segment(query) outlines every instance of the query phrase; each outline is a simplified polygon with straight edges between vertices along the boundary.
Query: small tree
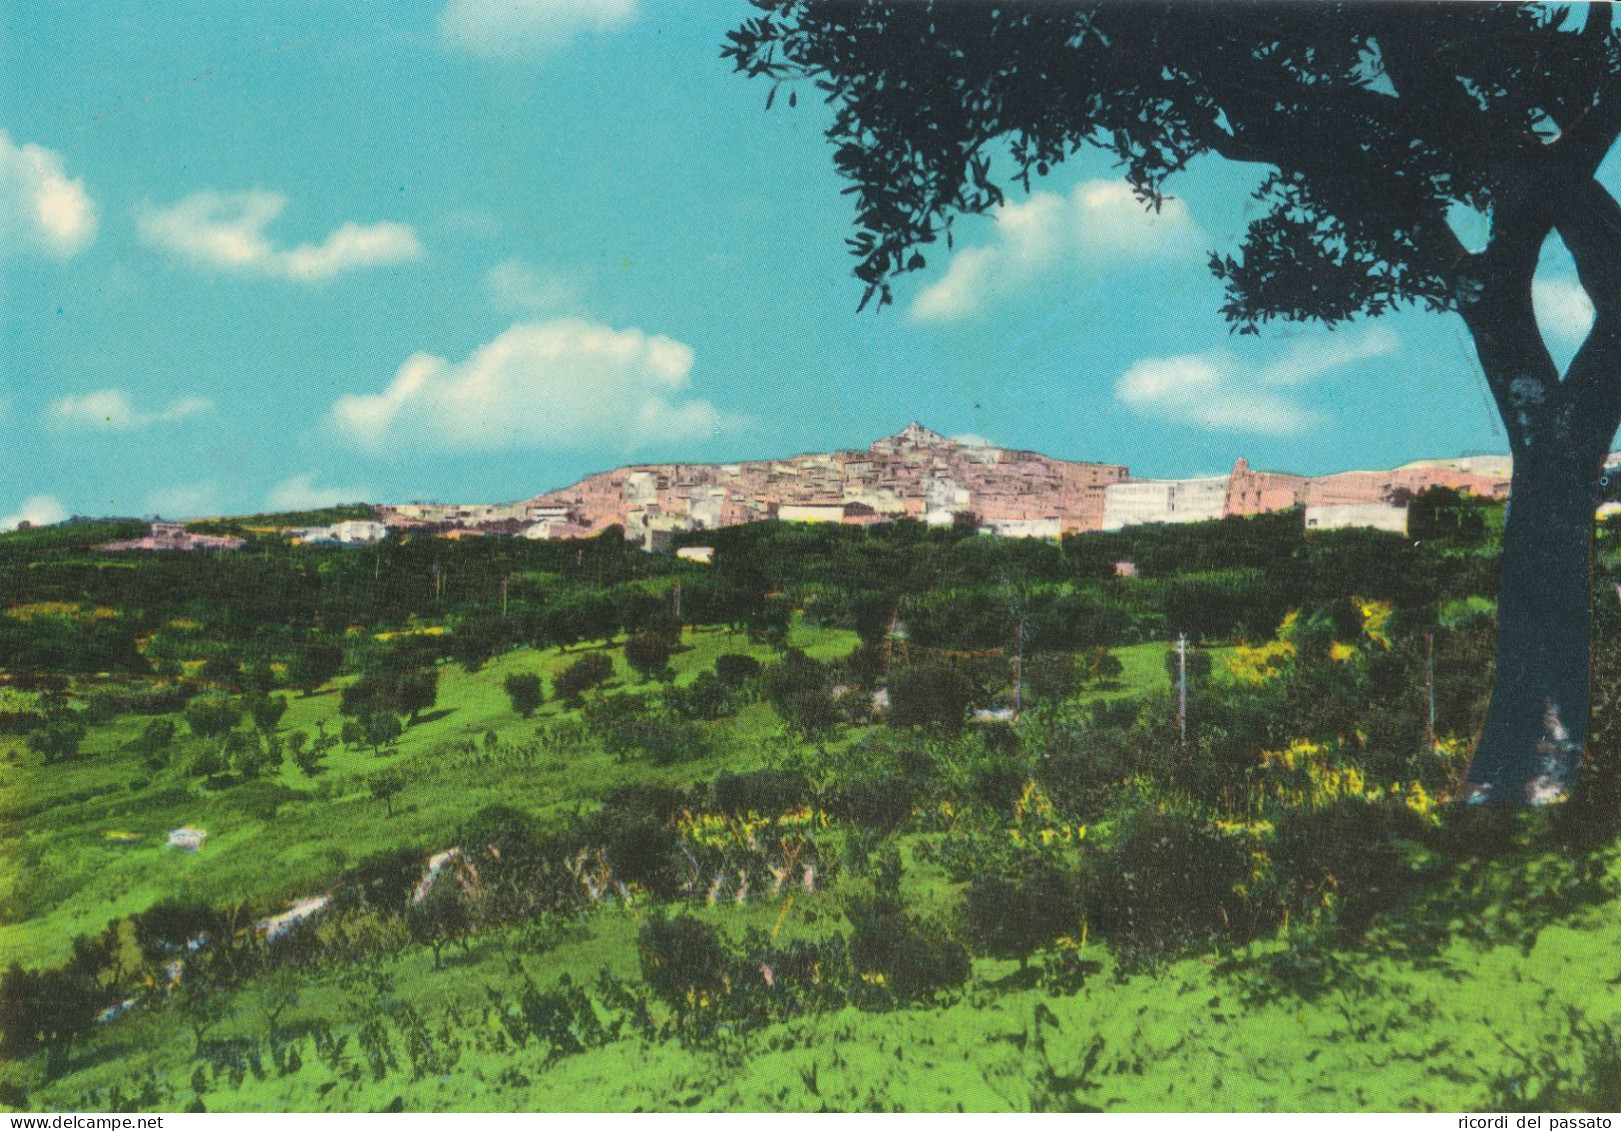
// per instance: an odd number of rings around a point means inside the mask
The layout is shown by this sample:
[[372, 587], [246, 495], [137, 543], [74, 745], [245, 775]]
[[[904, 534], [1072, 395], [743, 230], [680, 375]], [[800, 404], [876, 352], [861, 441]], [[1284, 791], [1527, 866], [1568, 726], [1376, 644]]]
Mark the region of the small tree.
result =
[[436, 877], [424, 895], [406, 905], [406, 925], [414, 941], [430, 947], [435, 971], [442, 968], [442, 951], [451, 942], [464, 942], [472, 925], [472, 910], [468, 893], [457, 876], [448, 869]]
[[235, 728], [242, 716], [242, 708], [224, 697], [200, 697], [187, 704], [184, 714], [187, 724], [193, 735], [202, 738], [213, 738], [226, 734]]
[[433, 668], [425, 668], [399, 674], [392, 682], [391, 694], [380, 703], [386, 708], [408, 716], [407, 726], [415, 725], [421, 712], [433, 707], [437, 701], [438, 671]]
[[532, 673], [512, 673], [505, 678], [504, 686], [513, 710], [525, 719], [530, 718], [543, 702], [543, 692], [540, 677]]
[[319, 744], [312, 744], [307, 732], [300, 730], [293, 730], [286, 737], [286, 746], [299, 770], [307, 776], [314, 777], [324, 770], [325, 748]]
[[600, 685], [612, 677], [614, 670], [612, 660], [602, 653], [590, 653], [579, 658], [557, 673], [553, 681], [554, 694], [572, 707], [578, 707], [581, 703], [584, 692]]
[[367, 780], [368, 789], [372, 797], [383, 802], [388, 817], [392, 818], [392, 800], [405, 789], [405, 780], [397, 770], [387, 770], [370, 776]]
[[158, 718], [149, 721], [138, 738], [131, 743], [131, 748], [137, 752], [148, 767], [155, 771], [167, 764], [170, 749], [177, 730], [174, 720], [167, 718]]
[[1095, 684], [1106, 684], [1118, 681], [1124, 673], [1124, 666], [1121, 660], [1107, 648], [1097, 647], [1087, 657], [1087, 678]]
[[317, 637], [304, 642], [289, 660], [288, 681], [294, 686], [300, 688], [305, 696], [335, 677], [342, 667], [344, 657], [343, 648]]
[[378, 711], [362, 717], [360, 722], [363, 739], [372, 749], [375, 756], [381, 756], [382, 748], [395, 742], [401, 737], [403, 730], [397, 717], [390, 713]]
[[256, 726], [260, 731], [269, 732], [274, 730], [287, 709], [287, 699], [280, 695], [263, 695], [249, 701], [249, 708]]
[[728, 688], [739, 688], [750, 680], [759, 676], [761, 669], [759, 661], [746, 654], [728, 653], [717, 656], [714, 665], [716, 677]]
[[1072, 880], [1047, 861], [1037, 860], [1024, 863], [1011, 875], [985, 874], [973, 876], [967, 892], [966, 915], [969, 943], [980, 954], [1017, 958], [1023, 971], [1031, 952], [1078, 927], [1079, 913], [1076, 886]]
[[40, 756], [44, 763], [55, 763], [69, 760], [77, 756], [80, 745], [86, 734], [86, 726], [71, 716], [51, 720], [43, 727], [29, 734], [27, 744], [29, 749]]
[[630, 635], [623, 649], [627, 663], [640, 674], [643, 680], [671, 678], [672, 674], [669, 667], [669, 660], [676, 647], [676, 641], [673, 637], [657, 632], [642, 632]]

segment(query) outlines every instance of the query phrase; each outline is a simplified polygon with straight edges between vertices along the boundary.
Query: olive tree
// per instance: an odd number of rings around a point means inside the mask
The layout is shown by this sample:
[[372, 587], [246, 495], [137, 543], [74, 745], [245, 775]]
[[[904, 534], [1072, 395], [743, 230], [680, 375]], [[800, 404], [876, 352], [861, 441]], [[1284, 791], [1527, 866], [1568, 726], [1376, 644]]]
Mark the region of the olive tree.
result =
[[[926, 266], [922, 249], [950, 236], [954, 215], [989, 212], [1005, 201], [992, 158], [1004, 152], [1021, 187], [1087, 145], [1113, 154], [1142, 204], [1157, 209], [1174, 177], [1205, 153], [1265, 169], [1256, 211], [1237, 248], [1210, 255], [1210, 268], [1227, 288], [1221, 314], [1241, 333], [1273, 321], [1337, 324], [1410, 304], [1456, 315], [1472, 341], [1513, 451], [1512, 495], [1501, 564], [1497, 658], [1492, 703], [1463, 793], [1468, 801], [1539, 802], [1563, 797], [1574, 782], [1588, 733], [1591, 537], [1602, 463], [1621, 420], [1621, 208], [1596, 175], [1621, 130], [1621, 44], [1607, 3], [1574, 12], [1552, 5], [1447, 3], [1266, 5], [1018, 2], [986, 4], [756, 0], [764, 12], [733, 29], [722, 52], [742, 72], [797, 93], [812, 84], [830, 106], [833, 159], [856, 203], [855, 274], [879, 307], [891, 301], [894, 277]], [[1532, 284], [1542, 247], [1552, 234], [1564, 241], [1596, 318], [1564, 372], [1552, 358], [1532, 306]], [[1476, 213], [1490, 229], [1482, 247], [1466, 246], [1451, 222], [1455, 209]]]

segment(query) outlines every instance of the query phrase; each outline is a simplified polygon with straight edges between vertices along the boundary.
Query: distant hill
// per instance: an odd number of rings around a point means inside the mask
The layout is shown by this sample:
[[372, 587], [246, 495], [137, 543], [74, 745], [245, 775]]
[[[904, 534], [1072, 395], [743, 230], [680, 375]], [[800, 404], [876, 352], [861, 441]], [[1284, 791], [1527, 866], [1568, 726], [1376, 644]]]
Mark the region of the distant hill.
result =
[[1416, 462], [1391, 471], [1359, 471], [1316, 477], [1254, 471], [1240, 458], [1230, 475], [1196, 480], [1135, 480], [1124, 465], [1064, 460], [972, 439], [954, 440], [914, 422], [864, 449], [718, 464], [641, 464], [591, 475], [569, 486], [506, 504], [402, 504], [379, 507], [379, 518], [393, 526], [452, 525], [504, 531], [526, 529], [536, 537], [584, 537], [614, 525], [622, 526], [631, 540], [650, 547], [664, 545], [676, 534], [771, 519], [864, 525], [908, 518], [935, 525], [965, 524], [1002, 535], [1052, 537], [1118, 524], [1105, 514], [1111, 503], [1131, 521], [1171, 521], [1268, 512], [1303, 505], [1396, 503], [1431, 486], [1447, 486], [1481, 496], [1500, 497], [1506, 493], [1507, 457], [1474, 457]]

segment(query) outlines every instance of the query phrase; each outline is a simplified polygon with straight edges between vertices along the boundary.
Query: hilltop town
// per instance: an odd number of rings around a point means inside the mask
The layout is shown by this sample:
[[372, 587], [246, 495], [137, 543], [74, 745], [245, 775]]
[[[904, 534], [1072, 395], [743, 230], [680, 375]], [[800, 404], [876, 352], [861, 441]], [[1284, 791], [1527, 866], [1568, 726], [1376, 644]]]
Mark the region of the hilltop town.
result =
[[548, 539], [588, 536], [619, 524], [630, 540], [652, 550], [667, 547], [673, 535], [768, 519], [866, 525], [908, 518], [933, 525], [969, 525], [1000, 536], [1051, 538], [1149, 523], [1186, 522], [1304, 507], [1308, 527], [1363, 526], [1403, 531], [1407, 500], [1427, 489], [1444, 486], [1475, 497], [1506, 498], [1511, 470], [1507, 455], [1421, 461], [1385, 471], [1350, 471], [1316, 477], [1255, 470], [1241, 457], [1228, 475], [1188, 479], [1135, 479], [1124, 465], [1060, 460], [1034, 452], [954, 440], [913, 422], [897, 434], [875, 441], [866, 449], [733, 463], [635, 465], [589, 476], [573, 485], [520, 501], [498, 504], [403, 504], [379, 506], [378, 519], [389, 527], [444, 527], [454, 531], [519, 534]]

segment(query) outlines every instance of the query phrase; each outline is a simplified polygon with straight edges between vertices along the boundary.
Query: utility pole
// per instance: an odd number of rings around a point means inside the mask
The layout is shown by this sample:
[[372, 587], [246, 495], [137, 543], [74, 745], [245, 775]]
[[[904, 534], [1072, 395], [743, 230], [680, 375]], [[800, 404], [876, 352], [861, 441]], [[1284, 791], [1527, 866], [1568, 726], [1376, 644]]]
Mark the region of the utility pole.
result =
[[1177, 742], [1188, 742], [1188, 632], [1178, 632], [1177, 637]]
[[1023, 628], [1022, 615], [1016, 621], [1016, 645], [1014, 661], [1014, 725], [1018, 724], [1022, 707], [1022, 656]]
[[682, 608], [682, 589], [680, 581], [678, 579], [673, 586], [673, 597], [674, 613], [678, 626], [681, 622]]
[[508, 575], [504, 572], [501, 577], [500, 587], [501, 599], [501, 617], [506, 618], [508, 610]]
[[1435, 696], [1433, 672], [1433, 632], [1425, 632], [1425, 663], [1424, 672], [1427, 707], [1425, 743], [1425, 754], [1433, 754], [1435, 749]]

